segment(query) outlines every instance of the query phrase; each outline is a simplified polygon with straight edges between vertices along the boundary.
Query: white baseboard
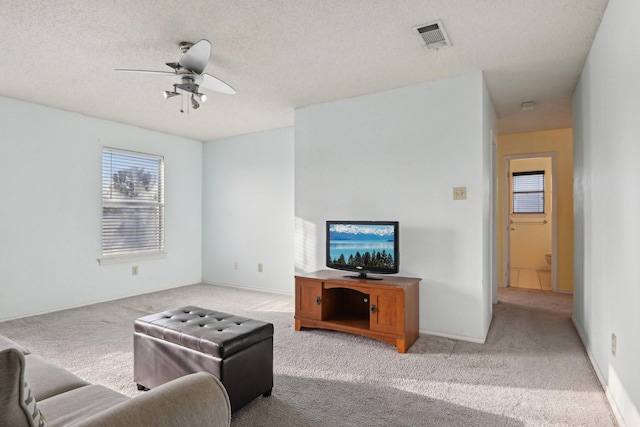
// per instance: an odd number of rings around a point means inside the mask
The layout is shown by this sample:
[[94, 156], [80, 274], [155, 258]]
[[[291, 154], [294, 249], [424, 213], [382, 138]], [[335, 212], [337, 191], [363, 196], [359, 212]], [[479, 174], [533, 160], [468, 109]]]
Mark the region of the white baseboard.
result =
[[201, 283], [208, 285], [225, 287], [242, 289], [271, 294], [283, 295], [288, 296], [294, 296], [294, 292], [287, 292], [274, 290], [248, 286], [214, 281], [204, 281], [204, 279]]
[[462, 341], [483, 344], [485, 343], [487, 334], [485, 334], [484, 338], [476, 338], [465, 336], [458, 335], [439, 332], [429, 330], [421, 329], [419, 331], [420, 334], [424, 334], [442, 337]]
[[54, 307], [44, 310], [26, 313], [6, 318], [0, 318], [0, 322], [13, 320], [52, 313], [60, 311], [78, 308], [96, 304], [104, 303], [151, 293], [174, 289], [176, 288], [195, 285], [202, 282], [196, 282], [192, 283], [175, 285], [168, 285], [155, 289], [145, 290], [138, 292], [134, 292], [107, 298], [88, 301], [76, 304], [66, 305], [62, 305], [58, 307]]

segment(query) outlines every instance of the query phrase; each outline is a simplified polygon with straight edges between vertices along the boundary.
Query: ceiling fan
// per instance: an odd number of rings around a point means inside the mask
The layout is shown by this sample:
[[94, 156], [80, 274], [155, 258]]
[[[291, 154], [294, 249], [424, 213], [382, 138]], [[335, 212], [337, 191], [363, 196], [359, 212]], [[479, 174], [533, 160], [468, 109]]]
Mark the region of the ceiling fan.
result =
[[203, 39], [194, 44], [189, 42], [182, 42], [178, 45], [183, 54], [181, 58], [178, 62], [172, 62], [165, 64], [174, 70], [170, 71], [158, 71], [123, 69], [117, 69], [115, 71], [161, 75], [166, 77], [173, 82], [173, 91], [164, 91], [164, 98], [168, 99], [175, 96], [181, 95], [178, 89], [185, 93], [191, 93], [191, 105], [193, 109], [199, 108], [201, 104], [197, 101], [204, 102], [207, 100], [207, 95], [200, 92], [200, 88], [231, 95], [236, 93], [235, 89], [221, 80], [211, 75], [204, 72], [210, 57], [211, 47], [211, 43], [207, 40]]

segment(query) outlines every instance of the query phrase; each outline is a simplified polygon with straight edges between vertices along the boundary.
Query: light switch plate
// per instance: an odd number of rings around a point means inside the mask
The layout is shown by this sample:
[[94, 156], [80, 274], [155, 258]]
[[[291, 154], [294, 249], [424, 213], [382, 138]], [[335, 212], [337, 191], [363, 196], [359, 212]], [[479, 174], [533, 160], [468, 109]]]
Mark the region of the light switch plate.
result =
[[466, 200], [467, 197], [466, 192], [466, 187], [454, 187], [453, 190], [453, 200]]

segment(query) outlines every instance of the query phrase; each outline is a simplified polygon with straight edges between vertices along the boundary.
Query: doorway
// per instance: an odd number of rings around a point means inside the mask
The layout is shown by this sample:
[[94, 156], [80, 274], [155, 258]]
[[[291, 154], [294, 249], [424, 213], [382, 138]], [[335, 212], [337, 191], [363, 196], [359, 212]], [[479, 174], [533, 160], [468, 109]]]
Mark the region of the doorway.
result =
[[554, 177], [556, 161], [554, 153], [539, 153], [528, 155], [504, 156], [504, 180], [503, 215], [506, 231], [504, 239], [503, 261], [505, 285], [509, 287], [552, 291], [556, 291], [555, 246], [556, 248], [556, 195]]

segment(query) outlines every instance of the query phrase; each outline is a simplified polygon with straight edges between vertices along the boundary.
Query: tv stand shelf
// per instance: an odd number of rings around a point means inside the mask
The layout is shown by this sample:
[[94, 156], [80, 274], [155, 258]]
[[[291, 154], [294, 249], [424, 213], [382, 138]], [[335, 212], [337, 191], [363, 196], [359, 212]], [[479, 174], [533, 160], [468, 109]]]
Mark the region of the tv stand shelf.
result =
[[313, 273], [295, 276], [295, 328], [298, 332], [303, 328], [320, 328], [357, 334], [391, 344], [396, 346], [399, 353], [405, 353], [419, 336], [419, 283], [421, 279], [392, 276], [382, 278], [368, 279], [345, 277], [338, 272], [327, 270], [321, 270]]

